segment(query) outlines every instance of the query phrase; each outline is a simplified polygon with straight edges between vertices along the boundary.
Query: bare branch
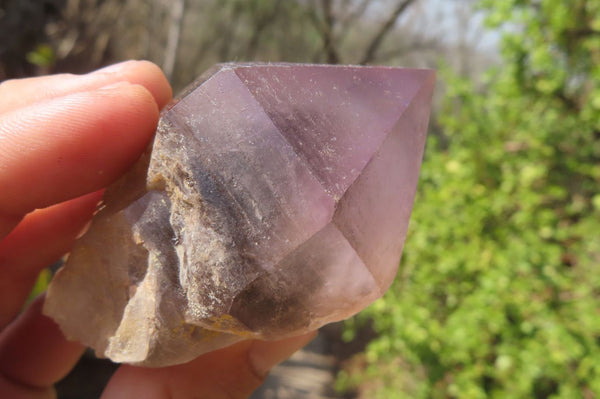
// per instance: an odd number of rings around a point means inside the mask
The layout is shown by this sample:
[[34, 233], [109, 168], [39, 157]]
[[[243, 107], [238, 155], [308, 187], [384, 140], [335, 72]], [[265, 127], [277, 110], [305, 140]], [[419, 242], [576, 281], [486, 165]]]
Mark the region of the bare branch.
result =
[[246, 59], [253, 59], [256, 55], [259, 45], [261, 36], [265, 29], [275, 21], [276, 17], [279, 12], [282, 5], [282, 0], [277, 0], [274, 5], [270, 11], [264, 14], [257, 17], [254, 26], [252, 30], [252, 35], [248, 43], [246, 54]]
[[363, 0], [360, 2], [358, 2], [355, 8], [349, 12], [348, 12], [346, 16], [340, 20], [341, 30], [340, 38], [340, 42], [345, 38], [350, 30], [351, 26], [356, 23], [356, 21], [362, 17], [371, 3], [371, 0]]
[[[242, 2], [238, 1], [233, 3], [229, 14], [225, 17], [223, 21], [219, 21], [215, 26], [218, 36], [219, 34], [220, 43], [217, 49], [218, 58], [222, 61], [230, 60], [232, 51], [234, 48], [236, 33], [238, 26], [229, 22], [232, 21], [240, 21], [244, 13], [244, 6]], [[214, 6], [218, 9], [221, 7], [221, 2], [215, 2]]]
[[323, 30], [324, 49], [326, 53], [326, 58], [328, 63], [335, 64], [339, 63], [339, 56], [335, 47], [335, 41], [333, 36], [333, 32], [335, 20], [333, 15], [332, 8], [332, 0], [322, 0], [321, 3], [323, 11], [324, 19], [324, 32]]
[[566, 35], [570, 37], [579, 38], [593, 36], [600, 36], [600, 30], [595, 30], [591, 28], [587, 27], [583, 28], [575, 29], [569, 29], [565, 31]]
[[335, 21], [332, 9], [332, 0], [321, 0], [320, 5], [323, 15], [323, 21], [321, 21], [316, 10], [318, 7], [311, 7], [314, 11], [310, 12], [309, 16], [321, 36], [321, 39], [323, 43], [323, 50], [327, 63], [335, 64], [339, 63], [340, 59], [335, 43], [333, 32]]
[[177, 52], [179, 45], [179, 40], [182, 28], [185, 8], [185, 0], [176, 0], [171, 8], [171, 15], [164, 60], [162, 68], [166, 77], [170, 80], [173, 74], [175, 63], [177, 56]]
[[401, 56], [409, 53], [414, 51], [439, 50], [441, 46], [438, 40], [433, 38], [431, 39], [417, 40], [412, 42], [405, 46], [402, 46], [393, 50], [388, 51], [380, 53], [377, 58], [379, 60], [389, 60], [395, 57]]
[[400, 2], [396, 8], [392, 13], [388, 19], [382, 26], [373, 39], [367, 48], [364, 55], [359, 63], [362, 65], [371, 62], [375, 57], [377, 51], [381, 45], [383, 41], [387, 35], [394, 27], [398, 19], [415, 0], [405, 0]]

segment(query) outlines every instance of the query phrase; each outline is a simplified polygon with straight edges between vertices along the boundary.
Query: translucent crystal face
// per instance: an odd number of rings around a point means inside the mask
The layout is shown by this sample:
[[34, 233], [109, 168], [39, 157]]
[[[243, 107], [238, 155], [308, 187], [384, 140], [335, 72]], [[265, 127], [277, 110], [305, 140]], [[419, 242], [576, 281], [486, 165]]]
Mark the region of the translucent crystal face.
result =
[[104, 205], [84, 237], [78, 241], [67, 262], [51, 284], [44, 309], [70, 337], [83, 341], [114, 361], [156, 366], [184, 363], [205, 352], [248, 338], [276, 339], [305, 332], [356, 313], [384, 293], [396, 274], [414, 197], [427, 127], [434, 80], [433, 71], [395, 68], [281, 64], [226, 64], [217, 66], [191, 86], [163, 112], [153, 146], [127, 175], [108, 189]]

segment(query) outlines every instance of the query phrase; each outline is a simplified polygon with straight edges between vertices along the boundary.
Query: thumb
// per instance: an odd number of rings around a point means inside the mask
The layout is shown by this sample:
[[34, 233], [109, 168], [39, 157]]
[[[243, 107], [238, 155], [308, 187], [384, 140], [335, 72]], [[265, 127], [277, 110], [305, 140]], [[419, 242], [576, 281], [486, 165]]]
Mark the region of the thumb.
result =
[[103, 394], [102, 399], [140, 398], [157, 399], [173, 399], [202, 398], [219, 399], [246, 398], [261, 385], [271, 368], [287, 358], [314, 338], [317, 332], [278, 341], [244, 341], [223, 349], [208, 353], [186, 364], [157, 369], [143, 368], [126, 365], [120, 367], [110, 381]]

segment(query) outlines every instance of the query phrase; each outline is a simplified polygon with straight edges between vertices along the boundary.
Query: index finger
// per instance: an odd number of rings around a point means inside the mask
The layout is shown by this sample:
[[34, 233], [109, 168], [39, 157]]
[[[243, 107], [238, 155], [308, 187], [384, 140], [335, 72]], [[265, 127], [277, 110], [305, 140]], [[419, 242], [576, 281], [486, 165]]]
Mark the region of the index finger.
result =
[[[143, 87], [153, 100], [154, 109], [164, 106], [171, 98], [172, 91], [165, 77], [156, 65], [145, 61], [128, 61], [108, 67], [86, 75], [58, 75], [7, 81], [0, 84], [0, 177], [0, 191], [2, 195], [0, 207], [0, 238], [9, 233], [27, 212], [95, 190], [111, 182], [115, 175], [105, 176], [102, 180], [79, 173], [86, 170], [91, 173], [103, 165], [89, 161], [103, 154], [109, 169], [121, 173], [123, 169], [123, 155], [126, 159], [125, 164], [129, 164], [137, 158], [150, 138], [154, 128], [148, 128], [156, 119], [155, 113], [147, 101], [132, 101], [131, 96], [118, 94], [132, 91], [124, 89], [127, 85]], [[87, 155], [80, 152], [80, 161], [74, 160], [71, 179], [65, 176], [72, 186], [79, 186], [79, 190], [67, 190], [60, 194], [61, 177], [56, 175], [58, 165], [46, 162], [49, 155], [55, 157], [55, 161], [64, 163], [64, 154], [77, 155], [72, 153], [81, 149], [81, 144], [88, 142], [93, 148]], [[105, 96], [98, 96], [98, 88], [119, 82], [124, 85], [107, 105]], [[77, 95], [88, 98], [87, 104], [73, 104]], [[123, 148], [133, 140], [138, 140], [138, 146]], [[68, 107], [58, 104], [72, 99]], [[101, 128], [90, 126], [100, 122]], [[64, 130], [56, 136], [56, 130]], [[55, 111], [54, 117], [49, 114]]]
[[27, 106], [0, 116], [0, 191], [0, 215], [23, 215], [35, 209], [49, 206], [102, 188], [114, 181], [131, 166], [146, 148], [154, 133], [158, 119], [158, 107], [149, 92], [143, 86], [126, 83], [119, 84], [91, 91], [76, 93]]
[[62, 74], [5, 81], [0, 84], [0, 114], [4, 113], [41, 101], [74, 93], [94, 90], [104, 86], [119, 82], [128, 82], [132, 84], [138, 84], [146, 88], [153, 96], [160, 109], [170, 101], [172, 94], [171, 87], [159, 67], [149, 61], [126, 61], [109, 66], [85, 75]]

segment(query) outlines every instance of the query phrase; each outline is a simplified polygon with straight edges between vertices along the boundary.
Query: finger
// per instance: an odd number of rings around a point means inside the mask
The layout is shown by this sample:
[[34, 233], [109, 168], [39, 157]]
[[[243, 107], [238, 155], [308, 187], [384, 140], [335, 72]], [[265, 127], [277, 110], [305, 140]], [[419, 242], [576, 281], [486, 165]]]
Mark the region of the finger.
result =
[[[43, 297], [40, 297], [12, 324], [0, 334], [0, 374], [14, 386], [22, 388], [25, 393], [31, 390], [37, 393], [47, 391], [52, 392], [52, 386], [69, 373], [85, 349], [80, 343], [67, 341], [57, 325], [50, 319], [42, 314]], [[31, 396], [22, 395], [23, 398]]]
[[3, 398], [20, 399], [56, 399], [56, 394], [54, 389], [46, 388], [41, 389], [32, 387], [24, 387], [11, 381], [0, 373], [0, 394], [2, 392]]
[[159, 107], [162, 108], [171, 99], [172, 93], [169, 83], [159, 67], [149, 61], [125, 61], [88, 74], [82, 75], [63, 74], [15, 80], [7, 80], [0, 84], [0, 114], [13, 110], [44, 100], [59, 97], [78, 92], [91, 91], [110, 84], [120, 82], [127, 82], [144, 86], [153, 96]]
[[120, 83], [97, 90], [73, 94], [39, 103], [0, 116], [0, 187], [6, 188], [0, 197], [0, 215], [18, 215], [97, 190], [107, 185], [128, 169], [144, 150], [153, 135], [158, 119], [158, 107], [150, 93], [143, 86]]
[[293, 354], [315, 337], [316, 332], [275, 342], [255, 341], [244, 341], [229, 347], [206, 354], [191, 362], [181, 365], [158, 369], [152, 369], [129, 366], [121, 366], [110, 381], [102, 396], [102, 399], [122, 399], [136, 397], [152, 399], [181, 399], [195, 397], [201, 398], [222, 399], [247, 398], [263, 381], [270, 369]]
[[0, 329], [10, 322], [21, 309], [35, 282], [38, 274], [45, 267], [55, 262], [64, 254], [69, 251], [73, 242], [91, 217], [102, 194], [100, 191], [91, 194], [40, 210], [35, 211], [25, 217], [22, 221], [4, 240], [0, 241], [0, 273], [2, 277], [0, 281]]
[[23, 215], [4, 215], [0, 213], [0, 240], [16, 227], [23, 218]]

